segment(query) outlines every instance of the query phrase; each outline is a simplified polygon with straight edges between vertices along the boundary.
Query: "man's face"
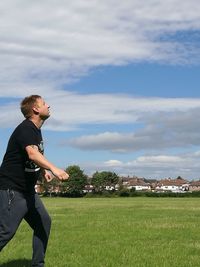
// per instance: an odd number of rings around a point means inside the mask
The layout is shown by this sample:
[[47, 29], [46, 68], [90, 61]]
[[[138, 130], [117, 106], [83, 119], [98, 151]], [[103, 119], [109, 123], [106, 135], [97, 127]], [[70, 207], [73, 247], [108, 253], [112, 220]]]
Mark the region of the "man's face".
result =
[[38, 114], [39, 112], [40, 117], [42, 120], [46, 120], [50, 115], [50, 111], [49, 110], [50, 106], [45, 102], [43, 98], [38, 98], [36, 102], [36, 104], [35, 109], [36, 107]]

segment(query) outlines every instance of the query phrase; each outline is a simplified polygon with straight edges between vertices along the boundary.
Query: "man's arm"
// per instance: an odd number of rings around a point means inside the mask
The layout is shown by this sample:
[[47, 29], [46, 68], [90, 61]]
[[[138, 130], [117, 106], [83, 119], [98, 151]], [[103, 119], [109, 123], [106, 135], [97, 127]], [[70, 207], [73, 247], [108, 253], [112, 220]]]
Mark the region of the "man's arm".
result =
[[63, 170], [58, 168], [46, 159], [39, 151], [37, 146], [35, 145], [29, 145], [28, 147], [27, 145], [25, 149], [27, 153], [30, 160], [31, 160], [41, 167], [47, 170], [50, 170], [53, 174], [55, 176], [59, 179], [61, 180], [65, 180], [69, 178], [69, 175]]

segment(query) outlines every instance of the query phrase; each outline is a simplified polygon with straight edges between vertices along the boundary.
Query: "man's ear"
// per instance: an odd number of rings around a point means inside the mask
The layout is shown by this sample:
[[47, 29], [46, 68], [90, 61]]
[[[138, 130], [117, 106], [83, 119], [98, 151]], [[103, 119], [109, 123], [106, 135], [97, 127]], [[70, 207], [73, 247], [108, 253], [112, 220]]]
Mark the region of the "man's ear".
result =
[[38, 108], [35, 106], [32, 108], [34, 114], [39, 114]]

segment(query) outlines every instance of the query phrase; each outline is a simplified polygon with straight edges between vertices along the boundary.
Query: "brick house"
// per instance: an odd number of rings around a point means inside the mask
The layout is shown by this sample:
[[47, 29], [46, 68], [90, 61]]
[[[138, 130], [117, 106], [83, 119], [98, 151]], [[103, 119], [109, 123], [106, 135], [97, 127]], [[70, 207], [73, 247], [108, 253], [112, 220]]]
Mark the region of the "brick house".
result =
[[191, 181], [189, 185], [189, 191], [191, 192], [196, 191], [200, 191], [200, 180], [198, 181]]
[[169, 178], [158, 181], [156, 187], [155, 186], [155, 191], [168, 192], [185, 192], [189, 190], [189, 185], [188, 181], [180, 177], [180, 178], [173, 179]]
[[137, 191], [150, 191], [151, 189], [151, 184], [146, 182], [145, 182], [143, 178], [130, 178], [129, 180], [122, 184], [128, 189], [136, 188], [134, 189]]

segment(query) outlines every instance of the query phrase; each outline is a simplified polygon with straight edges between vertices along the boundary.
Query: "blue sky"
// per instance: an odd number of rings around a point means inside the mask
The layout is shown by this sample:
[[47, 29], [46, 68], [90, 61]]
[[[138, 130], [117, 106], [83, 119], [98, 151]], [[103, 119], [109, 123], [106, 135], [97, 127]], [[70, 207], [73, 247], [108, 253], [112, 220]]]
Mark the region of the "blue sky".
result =
[[[103, 93], [123, 93], [132, 94], [137, 96], [162, 97], [196, 97], [200, 96], [199, 84], [200, 80], [199, 73], [199, 65], [196, 66], [172, 65], [149, 63], [139, 63], [137, 64], [130, 64], [126, 66], [118, 67], [104, 67], [97, 69], [87, 76], [78, 81], [71, 84], [70, 89], [83, 93], [90, 93], [94, 92]], [[191, 86], [192, 90], [189, 90]]]
[[46, 157], [58, 166], [64, 168], [72, 164], [78, 164], [89, 176], [97, 170], [110, 170], [122, 175], [161, 179], [161, 178], [181, 176], [188, 179], [200, 179], [200, 165], [200, 120], [199, 116], [200, 106], [200, 23], [200, 4], [195, 0], [185, 3], [179, 0], [168, 1], [150, 0], [141, 2], [130, 0], [125, 2], [109, 0], [79, 1], [68, 2], [47, 0], [42, 3], [35, 1], [28, 4], [25, 0], [18, 0], [1, 3], [0, 63], [0, 122], [0, 155], [2, 159], [10, 135], [14, 128], [23, 118], [19, 110], [19, 103], [26, 96], [32, 94], [41, 94], [51, 107], [51, 116], [43, 127]]

